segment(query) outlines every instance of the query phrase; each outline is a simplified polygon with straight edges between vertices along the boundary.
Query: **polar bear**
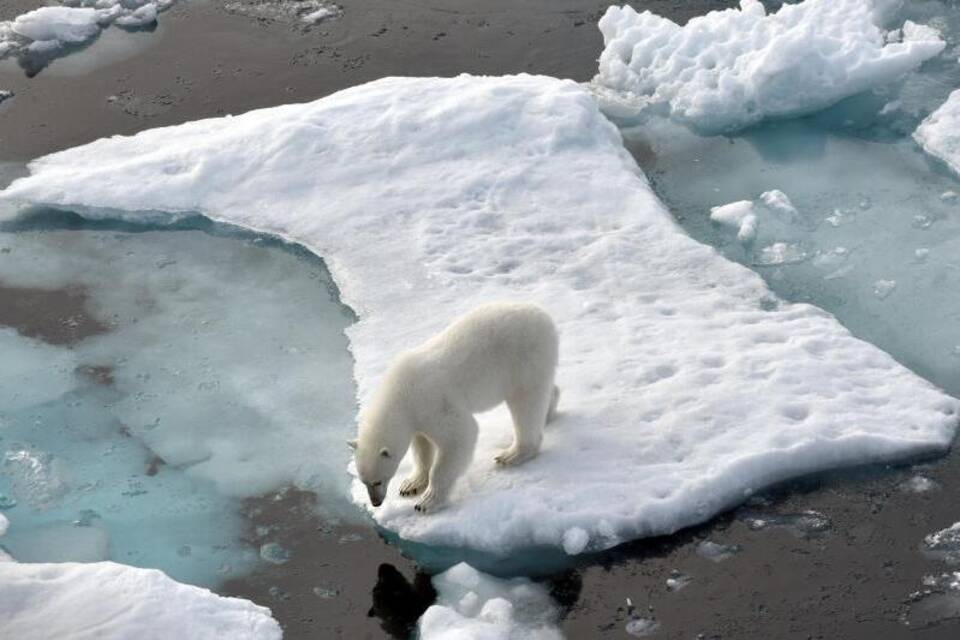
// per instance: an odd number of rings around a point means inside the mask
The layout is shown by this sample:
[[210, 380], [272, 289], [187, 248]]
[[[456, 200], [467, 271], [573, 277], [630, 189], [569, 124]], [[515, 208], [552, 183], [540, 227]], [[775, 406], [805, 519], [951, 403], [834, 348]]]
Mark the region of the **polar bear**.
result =
[[389, 367], [382, 382], [360, 417], [358, 440], [351, 441], [358, 477], [365, 484], [374, 507], [381, 505], [389, 483], [409, 447], [413, 447], [414, 471], [400, 486], [400, 496], [421, 495], [415, 509], [423, 514], [443, 507], [455, 483], [471, 462], [479, 430], [474, 415], [506, 402], [513, 420], [515, 435], [513, 444], [494, 458], [499, 465], [513, 465], [537, 455], [541, 442], [543, 426], [555, 416], [559, 393], [554, 381], [558, 355], [558, 335], [551, 317], [541, 308], [530, 303], [501, 302], [484, 305], [465, 315], [421, 345], [398, 356]]

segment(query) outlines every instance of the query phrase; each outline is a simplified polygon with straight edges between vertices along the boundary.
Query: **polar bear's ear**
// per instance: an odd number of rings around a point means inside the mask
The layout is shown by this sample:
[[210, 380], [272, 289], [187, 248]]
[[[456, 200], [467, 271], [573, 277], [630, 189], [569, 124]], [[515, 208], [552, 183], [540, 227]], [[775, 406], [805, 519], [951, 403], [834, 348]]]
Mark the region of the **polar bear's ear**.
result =
[[384, 458], [390, 458], [390, 453], [388, 449], [383, 447], [380, 451], [380, 456]]
[[346, 440], [348, 445], [351, 450], [357, 450], [358, 446], [358, 441], [355, 439]]

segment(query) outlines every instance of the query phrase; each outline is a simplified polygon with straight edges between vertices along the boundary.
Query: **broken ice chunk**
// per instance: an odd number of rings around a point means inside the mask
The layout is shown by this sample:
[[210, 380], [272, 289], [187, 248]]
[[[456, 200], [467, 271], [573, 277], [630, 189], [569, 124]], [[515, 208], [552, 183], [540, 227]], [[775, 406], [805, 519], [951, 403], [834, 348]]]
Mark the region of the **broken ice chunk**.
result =
[[756, 237], [758, 224], [757, 218], [752, 202], [748, 200], [742, 200], [711, 208], [710, 217], [712, 221], [722, 225], [738, 229], [737, 237], [740, 242], [746, 244], [753, 241]]

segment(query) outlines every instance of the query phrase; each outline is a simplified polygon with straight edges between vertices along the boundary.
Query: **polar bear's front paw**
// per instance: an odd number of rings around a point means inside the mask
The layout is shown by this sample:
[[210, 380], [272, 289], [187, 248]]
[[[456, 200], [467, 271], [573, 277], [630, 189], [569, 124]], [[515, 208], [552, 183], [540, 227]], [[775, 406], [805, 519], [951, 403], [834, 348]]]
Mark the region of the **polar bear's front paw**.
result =
[[526, 451], [513, 446], [505, 450], [495, 457], [495, 462], [500, 466], [510, 466], [519, 464], [534, 456], [536, 452]]
[[421, 513], [431, 513], [439, 510], [443, 508], [445, 502], [442, 496], [431, 488], [427, 488], [424, 492], [421, 498], [415, 506], [415, 510]]
[[399, 494], [404, 497], [415, 496], [426, 488], [428, 483], [428, 479], [426, 476], [414, 475], [404, 480], [401, 484], [399, 490]]

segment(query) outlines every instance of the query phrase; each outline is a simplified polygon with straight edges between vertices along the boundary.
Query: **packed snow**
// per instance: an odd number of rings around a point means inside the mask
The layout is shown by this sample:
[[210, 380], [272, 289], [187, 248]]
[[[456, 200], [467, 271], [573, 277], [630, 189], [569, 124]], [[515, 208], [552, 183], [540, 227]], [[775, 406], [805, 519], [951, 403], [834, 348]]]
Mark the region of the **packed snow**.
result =
[[747, 127], [767, 118], [788, 117], [819, 110], [851, 95], [900, 78], [943, 50], [945, 44], [935, 29], [906, 20], [900, 29], [888, 32], [881, 26], [898, 3], [894, 0], [808, 0], [795, 4], [784, 4], [777, 12], [768, 14], [759, 0], [741, 0], [740, 7], [717, 11], [693, 18], [684, 27], [648, 11], [639, 13], [629, 6], [611, 6], [599, 22], [605, 45], [595, 83], [610, 112], [622, 115], [650, 110], [666, 114], [706, 132], [725, 132]]
[[156, 570], [136, 568], [110, 562], [91, 563], [27, 564], [0, 561], [0, 617], [3, 621], [3, 636], [20, 640], [47, 640], [51, 638], [114, 640], [162, 640], [179, 637], [195, 640], [215, 640], [226, 638], [241, 640], [279, 640], [282, 635], [280, 626], [271, 616], [270, 610], [243, 599], [221, 597], [205, 589], [178, 583]]
[[468, 564], [461, 563], [432, 578], [437, 592], [437, 603], [427, 609], [418, 623], [419, 639], [425, 640], [560, 640], [562, 635], [557, 627], [558, 612], [556, 606], [544, 588], [524, 578], [500, 579], [478, 572]]
[[[319, 100], [107, 139], [39, 159], [2, 197], [79, 211], [89, 216], [161, 221], [195, 212], [301, 242], [323, 257], [359, 321], [348, 329], [360, 401], [367, 399], [394, 354], [432, 335], [461, 313], [494, 299], [529, 299], [551, 310], [561, 334], [560, 415], [548, 430], [540, 456], [514, 469], [497, 469], [492, 457], [512, 439], [509, 415], [501, 408], [480, 417], [481, 433], [474, 462], [455, 490], [451, 507], [434, 515], [420, 516], [392, 483], [384, 506], [371, 511], [380, 524], [409, 540], [506, 554], [518, 548], [542, 545], [578, 552], [608, 548], [627, 539], [668, 533], [705, 520], [768, 484], [821, 469], [944, 451], [955, 435], [957, 403], [878, 349], [851, 336], [832, 316], [810, 305], [782, 303], [753, 272], [684, 235], [655, 195], [589, 92], [574, 82], [528, 76], [485, 78], [462, 76], [451, 79], [384, 79]], [[299, 452], [304, 444], [293, 436], [275, 445]], [[366, 506], [366, 492], [354, 484], [354, 500]]]
[[[64, 229], [38, 221], [7, 233], [0, 224], [0, 282], [8, 295], [28, 300], [31, 292], [84, 291], [86, 313], [101, 323], [101, 331], [71, 344], [54, 344], [0, 326], [0, 492], [17, 506], [4, 544], [18, 560], [35, 562], [112, 560], [161, 569], [176, 580], [208, 586], [245, 573], [263, 558], [243, 539], [247, 522], [239, 515], [240, 501], [293, 485], [326, 493], [323, 514], [340, 518], [357, 512], [348, 498], [349, 479], [343, 471], [351, 456], [342, 442], [353, 434], [354, 395], [351, 360], [343, 331], [353, 318], [338, 300], [323, 264], [302, 248], [289, 248], [273, 239], [219, 227], [182, 225], [177, 230], [78, 227], [76, 219]], [[83, 310], [69, 309], [64, 322], [77, 323]]]
[[176, 0], [60, 0], [61, 6], [44, 6], [21, 15], [10, 21], [0, 22], [0, 59], [9, 56], [28, 58], [50, 59], [60, 55], [70, 48], [85, 44], [96, 38], [102, 30], [113, 24], [127, 28], [137, 28], [146, 27], [155, 23], [159, 12], [166, 10], [174, 4]]
[[[927, 153], [943, 162], [956, 174], [960, 174], [960, 90], [956, 90], [949, 95], [948, 99], [922, 122], [913, 134], [914, 139]], [[946, 200], [953, 200], [957, 198], [955, 194]]]

